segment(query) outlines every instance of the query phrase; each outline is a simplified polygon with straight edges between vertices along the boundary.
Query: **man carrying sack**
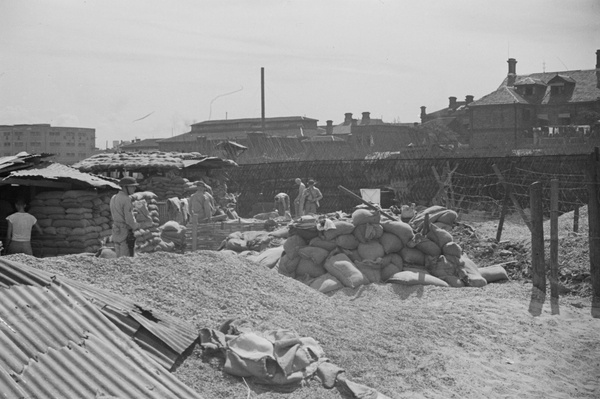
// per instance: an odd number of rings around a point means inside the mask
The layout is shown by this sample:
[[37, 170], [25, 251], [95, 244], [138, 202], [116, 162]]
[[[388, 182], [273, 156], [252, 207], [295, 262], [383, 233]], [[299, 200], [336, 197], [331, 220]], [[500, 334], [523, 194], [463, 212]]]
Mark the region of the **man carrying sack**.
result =
[[113, 223], [112, 230], [112, 239], [117, 257], [134, 256], [135, 239], [134, 232], [139, 226], [135, 219], [133, 212], [133, 205], [130, 197], [135, 191], [138, 185], [135, 178], [131, 177], [124, 177], [118, 182], [122, 189], [110, 199], [110, 209]]

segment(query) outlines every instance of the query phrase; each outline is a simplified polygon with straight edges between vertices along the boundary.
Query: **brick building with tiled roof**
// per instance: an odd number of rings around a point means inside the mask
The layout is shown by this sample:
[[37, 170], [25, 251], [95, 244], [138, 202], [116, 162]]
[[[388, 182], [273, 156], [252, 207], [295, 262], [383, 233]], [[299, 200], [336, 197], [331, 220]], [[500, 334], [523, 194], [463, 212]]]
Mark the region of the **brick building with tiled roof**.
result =
[[587, 70], [573, 70], [554, 72], [547, 72], [518, 75], [516, 71], [517, 60], [513, 58], [508, 59], [508, 74], [497, 89], [468, 105], [471, 138], [470, 143], [472, 147], [518, 148], [531, 145], [535, 146], [579, 144], [589, 143], [592, 139], [598, 140], [600, 112], [600, 49], [596, 53], [596, 68]]

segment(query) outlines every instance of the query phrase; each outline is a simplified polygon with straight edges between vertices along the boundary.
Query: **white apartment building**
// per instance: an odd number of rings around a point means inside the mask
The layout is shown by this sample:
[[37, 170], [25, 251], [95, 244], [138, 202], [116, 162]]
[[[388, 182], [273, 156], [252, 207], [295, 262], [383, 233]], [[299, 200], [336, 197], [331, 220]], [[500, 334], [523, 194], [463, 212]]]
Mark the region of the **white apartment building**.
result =
[[95, 139], [95, 129], [89, 128], [65, 127], [58, 127], [47, 124], [22, 124], [20, 125], [0, 125], [0, 156], [11, 156], [23, 151], [32, 154], [50, 153], [55, 155], [47, 159], [66, 165], [70, 165], [89, 157], [96, 152]]

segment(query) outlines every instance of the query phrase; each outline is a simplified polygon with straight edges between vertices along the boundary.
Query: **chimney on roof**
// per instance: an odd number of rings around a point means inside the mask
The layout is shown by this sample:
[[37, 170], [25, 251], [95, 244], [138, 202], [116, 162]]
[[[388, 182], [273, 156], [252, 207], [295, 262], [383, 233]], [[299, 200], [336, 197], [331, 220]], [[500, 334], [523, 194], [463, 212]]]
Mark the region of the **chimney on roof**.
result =
[[425, 118], [427, 114], [426, 111], [426, 106], [422, 106], [420, 107], [421, 111], [420, 115], [421, 123], [423, 123], [425, 122]]
[[333, 121], [331, 120], [327, 120], [326, 123], [326, 135], [332, 135], [333, 131]]
[[362, 112], [362, 124], [368, 123], [370, 120], [370, 112]]
[[456, 100], [457, 102], [457, 97], [453, 96], [450, 96], [449, 99], [449, 108], [456, 108], [457, 105]]
[[507, 86], [513, 86], [516, 79], [516, 65], [517, 61], [513, 58], [509, 58], [507, 62], [509, 66], [508, 69], [508, 73], [507, 78], [508, 76], [507, 82]]
[[345, 124], [353, 122], [352, 121], [352, 113], [345, 113], [345, 117], [344, 122]]
[[472, 95], [466, 95], [465, 100], [466, 104], [469, 104], [474, 101], [474, 96]]

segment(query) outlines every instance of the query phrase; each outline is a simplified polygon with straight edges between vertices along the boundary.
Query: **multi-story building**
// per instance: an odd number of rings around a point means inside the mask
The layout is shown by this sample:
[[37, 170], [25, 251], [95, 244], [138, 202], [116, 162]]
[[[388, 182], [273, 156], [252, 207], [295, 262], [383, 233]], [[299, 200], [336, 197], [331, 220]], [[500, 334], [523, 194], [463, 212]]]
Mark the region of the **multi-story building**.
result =
[[596, 69], [572, 70], [523, 74], [517, 74], [516, 69], [517, 60], [513, 58], [508, 59], [508, 74], [496, 90], [469, 104], [471, 138], [470, 143], [472, 147], [507, 148], [517, 148], [529, 146], [546, 147], [546, 146], [585, 145], [598, 138], [600, 122], [600, 50], [596, 50]]
[[49, 159], [62, 164], [69, 165], [89, 157], [95, 153], [95, 129], [89, 128], [65, 127], [58, 127], [47, 124], [22, 124], [18, 125], [0, 125], [0, 156], [7, 156], [15, 155], [23, 151], [32, 154], [54, 154]]

